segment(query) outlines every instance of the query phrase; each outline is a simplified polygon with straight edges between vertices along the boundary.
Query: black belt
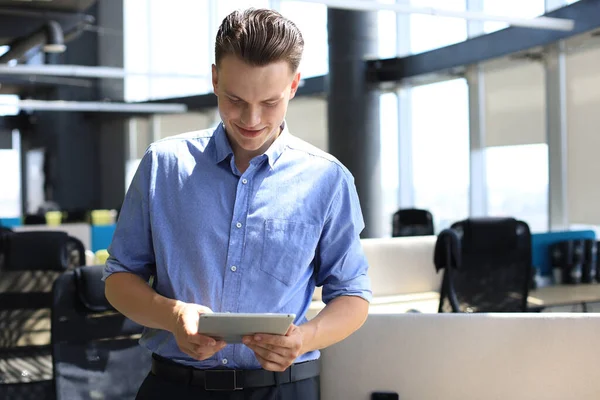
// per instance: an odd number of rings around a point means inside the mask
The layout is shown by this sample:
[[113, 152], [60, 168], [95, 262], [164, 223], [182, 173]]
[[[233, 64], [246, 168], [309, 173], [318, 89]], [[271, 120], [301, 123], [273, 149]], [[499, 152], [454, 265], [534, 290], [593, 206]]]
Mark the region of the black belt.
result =
[[247, 388], [273, 386], [302, 380], [318, 376], [320, 370], [319, 361], [315, 360], [294, 364], [282, 372], [267, 371], [263, 369], [251, 370], [217, 369], [208, 369], [202, 370], [178, 364], [153, 353], [151, 372], [156, 376], [172, 382], [196, 386], [202, 386], [207, 390], [239, 390]]

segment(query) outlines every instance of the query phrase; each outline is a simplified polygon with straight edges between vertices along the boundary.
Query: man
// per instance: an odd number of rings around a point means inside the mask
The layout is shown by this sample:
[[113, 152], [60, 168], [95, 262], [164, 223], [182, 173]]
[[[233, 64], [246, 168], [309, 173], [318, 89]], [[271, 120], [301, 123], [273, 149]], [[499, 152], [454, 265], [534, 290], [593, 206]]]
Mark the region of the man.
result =
[[[224, 398], [265, 399], [276, 398], [309, 400], [319, 398], [318, 351], [345, 338], [361, 326], [367, 315], [370, 292], [366, 261], [358, 238], [364, 224], [352, 176], [336, 159], [291, 135], [284, 121], [289, 100], [295, 96], [300, 78], [298, 71], [304, 43], [300, 32], [292, 22], [271, 10], [249, 10], [228, 15], [218, 30], [215, 47], [216, 63], [212, 68], [212, 78], [222, 122], [217, 128], [171, 137], [152, 144], [143, 157], [124, 202], [105, 270], [106, 297], [120, 312], [146, 327], [140, 343], [153, 352], [153, 368], [138, 392], [138, 399], [209, 399]], [[296, 320], [285, 336], [261, 335], [244, 337], [244, 344], [232, 345], [198, 334], [199, 315], [210, 311], [296, 313]], [[316, 285], [323, 287], [324, 309], [310, 322], [305, 316]], [[234, 374], [214, 372], [218, 369], [235, 370]], [[148, 286], [149, 276], [155, 276], [153, 287]]]

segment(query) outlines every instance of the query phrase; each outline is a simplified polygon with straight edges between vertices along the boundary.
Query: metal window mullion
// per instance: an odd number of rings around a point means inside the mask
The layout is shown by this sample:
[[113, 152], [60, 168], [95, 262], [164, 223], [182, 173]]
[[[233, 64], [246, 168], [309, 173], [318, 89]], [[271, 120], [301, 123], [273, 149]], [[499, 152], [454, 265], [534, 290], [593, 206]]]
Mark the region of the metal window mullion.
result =
[[[414, 201], [414, 185], [413, 170], [412, 147], [412, 104], [411, 87], [408, 85], [400, 85], [396, 91], [397, 100], [398, 136], [398, 166], [399, 170], [398, 179], [398, 204], [399, 208], [407, 208], [415, 206]], [[396, 48], [397, 56], [407, 55], [410, 54], [411, 37], [410, 32], [410, 14], [404, 14], [396, 13]], [[405, 0], [396, 0], [397, 3], [401, 3]]]
[[549, 230], [557, 230], [568, 229], [568, 191], [567, 126], [566, 93], [566, 59], [564, 42], [558, 42], [547, 49], [545, 57], [546, 109], [549, 175], [548, 208]]
[[[546, 111], [549, 176], [548, 201], [548, 230], [555, 230], [568, 229], [569, 222], [568, 213], [568, 170], [567, 147], [568, 143], [567, 132], [566, 87], [566, 56], [563, 42], [559, 42], [546, 49], [544, 61], [546, 93]], [[545, 0], [545, 11], [551, 11], [566, 5], [566, 0]]]
[[[476, 217], [485, 216], [488, 212], [488, 195], [486, 153], [486, 128], [485, 101], [486, 97], [485, 86], [485, 77], [482, 64], [468, 66], [466, 72], [466, 79], [468, 87], [469, 117], [470, 156], [469, 215]], [[484, 21], [468, 21], [467, 30], [468, 38], [484, 34]], [[484, 11], [484, 0], [467, 0], [467, 10], [472, 11]]]

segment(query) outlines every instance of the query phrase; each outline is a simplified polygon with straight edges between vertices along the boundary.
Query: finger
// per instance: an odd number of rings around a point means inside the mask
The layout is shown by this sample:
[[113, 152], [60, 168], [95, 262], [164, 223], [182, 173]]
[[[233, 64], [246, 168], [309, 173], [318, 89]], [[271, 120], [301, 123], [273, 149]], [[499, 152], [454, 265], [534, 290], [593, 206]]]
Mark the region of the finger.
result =
[[214, 345], [199, 345], [192, 343], [190, 343], [190, 348], [191, 348], [197, 353], [205, 353], [212, 352], [213, 354], [223, 349], [226, 345], [226, 343], [222, 341], [221, 341], [214, 342]]
[[297, 326], [293, 324], [291, 324], [285, 334], [285, 336], [290, 336], [297, 328]]
[[193, 335], [189, 335], [187, 339], [191, 343], [202, 346], [213, 346], [217, 345], [218, 342], [222, 342], [224, 341], [220, 340], [207, 336], [200, 334], [195, 334]]
[[279, 347], [284, 347], [289, 348], [293, 347], [295, 341], [291, 340], [289, 336], [276, 335], [262, 334], [256, 334], [253, 338], [253, 342], [259, 343], [263, 343]]
[[186, 353], [192, 356], [196, 359], [203, 360], [208, 358], [212, 356], [216, 353], [222, 350], [227, 344], [221, 341], [220, 344], [213, 346], [196, 346], [192, 345], [188, 347]]
[[279, 354], [258, 346], [250, 346], [251, 350], [258, 356], [267, 361], [277, 364], [281, 366], [286, 366], [290, 365], [293, 361], [295, 357], [289, 356], [283, 356]]
[[283, 357], [290, 357], [293, 353], [291, 349], [289, 348], [281, 347], [272, 345], [267, 343], [250, 341], [248, 345], [249, 347], [252, 346], [252, 348], [261, 348], [267, 351], [269, 351], [277, 354]]
[[279, 372], [284, 371], [287, 367], [287, 365], [281, 365], [263, 358], [259, 355], [255, 353], [257, 359], [261, 365], [265, 370]]

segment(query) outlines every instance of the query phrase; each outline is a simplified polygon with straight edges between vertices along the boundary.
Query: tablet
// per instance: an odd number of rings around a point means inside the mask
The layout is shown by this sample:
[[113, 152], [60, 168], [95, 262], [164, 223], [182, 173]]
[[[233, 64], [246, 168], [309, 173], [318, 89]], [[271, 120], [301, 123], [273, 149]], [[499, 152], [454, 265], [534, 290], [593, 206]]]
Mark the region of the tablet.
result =
[[218, 340], [223, 340], [228, 343], [242, 343], [242, 336], [261, 333], [281, 335], [285, 334], [295, 318], [295, 314], [259, 313], [208, 313], [200, 315], [198, 329], [198, 333], [212, 337]]

